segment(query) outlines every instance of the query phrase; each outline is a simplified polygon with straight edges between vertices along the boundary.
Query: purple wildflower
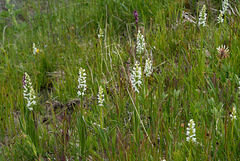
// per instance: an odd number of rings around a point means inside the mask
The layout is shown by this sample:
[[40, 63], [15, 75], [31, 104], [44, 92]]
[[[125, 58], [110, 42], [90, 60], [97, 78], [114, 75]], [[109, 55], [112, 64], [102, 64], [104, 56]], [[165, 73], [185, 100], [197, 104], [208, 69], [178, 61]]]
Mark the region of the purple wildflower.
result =
[[138, 19], [139, 16], [136, 10], [134, 10], [133, 14], [135, 18], [135, 23], [138, 24], [139, 18]]

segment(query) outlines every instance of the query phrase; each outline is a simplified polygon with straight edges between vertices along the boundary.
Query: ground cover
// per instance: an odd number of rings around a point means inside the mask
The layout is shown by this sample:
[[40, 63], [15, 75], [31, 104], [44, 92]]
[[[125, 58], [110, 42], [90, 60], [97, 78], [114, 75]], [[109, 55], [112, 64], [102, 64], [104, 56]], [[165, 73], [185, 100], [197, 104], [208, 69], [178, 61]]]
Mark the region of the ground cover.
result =
[[240, 88], [240, 41], [239, 37], [240, 5], [238, 1], [217, 0], [211, 1], [183, 0], [144, 0], [51, 0], [47, 1], [41, 0], [12, 1], [7, 0], [1, 3], [0, 18], [0, 149], [0, 160], [176, 160], [238, 160], [240, 156], [239, 102]]

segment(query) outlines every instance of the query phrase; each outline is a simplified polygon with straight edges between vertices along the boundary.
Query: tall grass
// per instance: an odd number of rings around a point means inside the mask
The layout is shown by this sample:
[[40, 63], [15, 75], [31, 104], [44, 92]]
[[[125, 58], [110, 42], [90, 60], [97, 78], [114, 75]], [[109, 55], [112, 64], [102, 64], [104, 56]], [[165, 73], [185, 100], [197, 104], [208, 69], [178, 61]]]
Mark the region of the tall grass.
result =
[[[224, 17], [224, 22], [219, 24], [217, 20], [222, 1], [217, 0], [211, 1], [130, 0], [91, 0], [87, 1], [81, 0], [39, 1], [25, 1], [18, 5], [12, 6], [12, 1], [8, 2], [7, 10], [0, 11], [0, 144], [0, 160], [164, 160], [237, 160], [240, 156], [239, 104], [240, 50], [239, 5], [238, 1], [229, 1], [230, 7]], [[22, 77], [26, 71], [30, 75], [37, 98], [37, 105], [31, 113], [26, 107], [27, 103], [23, 96]], [[138, 26], [145, 39], [146, 46], [142, 54], [136, 55], [137, 28], [133, 14], [134, 9], [139, 13], [139, 19]], [[136, 61], [140, 62], [142, 73], [142, 84], [138, 94], [133, 88], [131, 78]], [[84, 96], [78, 97], [78, 77], [79, 67], [86, 70], [86, 80], [87, 88]], [[196, 143], [186, 141], [188, 124], [191, 119], [195, 122], [196, 136]], [[207, 19], [205, 27], [197, 25], [202, 5], [206, 5]], [[145, 62], [149, 57], [152, 61], [153, 72], [148, 78], [144, 73]], [[98, 95], [100, 86], [102, 86], [104, 98], [103, 106], [99, 106]], [[217, 48], [222, 45], [228, 46], [229, 52], [219, 54]], [[33, 42], [39, 50], [37, 54], [33, 55]], [[233, 106], [236, 110], [236, 119], [232, 119]], [[98, 37], [101, 29], [104, 37]]]

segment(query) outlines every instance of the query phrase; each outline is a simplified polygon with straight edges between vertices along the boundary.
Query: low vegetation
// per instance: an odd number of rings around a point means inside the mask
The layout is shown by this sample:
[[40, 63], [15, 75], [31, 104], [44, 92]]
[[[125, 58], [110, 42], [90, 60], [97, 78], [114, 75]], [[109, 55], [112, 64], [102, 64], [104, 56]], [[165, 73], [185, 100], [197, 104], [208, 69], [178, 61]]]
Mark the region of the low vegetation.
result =
[[21, 1], [15, 4], [10, 0], [6, 0], [0, 12], [0, 132], [0, 160], [114, 160], [172, 160], [176, 161], [187, 160], [238, 160], [240, 156], [240, 121], [239, 116], [240, 96], [240, 10], [240, 4], [238, 0], [217, 0], [209, 1], [187, 0], [65, 0], [35, 1], [31, 0]]

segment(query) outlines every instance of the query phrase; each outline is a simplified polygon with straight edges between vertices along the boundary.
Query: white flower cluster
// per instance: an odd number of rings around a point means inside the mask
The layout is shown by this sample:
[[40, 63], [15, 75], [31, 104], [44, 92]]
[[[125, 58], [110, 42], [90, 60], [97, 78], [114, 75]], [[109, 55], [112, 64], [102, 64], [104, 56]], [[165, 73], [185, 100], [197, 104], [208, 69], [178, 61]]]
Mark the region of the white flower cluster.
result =
[[135, 91], [139, 93], [138, 87], [139, 88], [141, 88], [142, 80], [142, 74], [140, 65], [137, 61], [135, 64], [135, 68], [134, 66], [133, 69], [131, 79], [132, 87], [133, 85], [134, 91]]
[[218, 18], [217, 19], [218, 23], [223, 23], [224, 19], [223, 18], [224, 13], [223, 15], [223, 11], [220, 10], [220, 13]]
[[99, 106], [103, 106], [104, 97], [103, 90], [102, 86], [99, 87], [98, 98], [98, 102]]
[[189, 127], [187, 129], [187, 134], [186, 132], [187, 138], [185, 139], [189, 142], [196, 142], [196, 140], [195, 136], [196, 136], [195, 132], [196, 132], [195, 128], [195, 124], [193, 120], [194, 119], [191, 119], [188, 124]]
[[143, 53], [145, 49], [145, 41], [144, 37], [141, 33], [140, 30], [138, 30], [137, 41], [136, 53], [139, 54]]
[[85, 69], [80, 68], [79, 71], [78, 84], [79, 82], [78, 89], [78, 93], [77, 91], [78, 96], [83, 96], [85, 91], [86, 91], [86, 86], [87, 88], [86, 83], [86, 76]]
[[236, 113], [237, 113], [236, 110], [236, 105], [234, 103], [234, 106], [232, 110], [232, 114], [231, 112], [230, 116], [232, 120], [237, 120]]
[[104, 33], [102, 29], [100, 27], [99, 31], [98, 38], [103, 38], [104, 37]]
[[149, 76], [150, 78], [151, 73], [152, 75], [153, 70], [152, 66], [152, 62], [149, 57], [146, 61], [145, 66], [144, 72], [148, 78]]
[[206, 10], [206, 6], [204, 5], [200, 13], [199, 17], [199, 21], [198, 25], [200, 26], [203, 25], [201, 26], [206, 26], [206, 21], [207, 17]]
[[222, 11], [224, 15], [226, 11], [227, 11], [229, 3], [228, 4], [228, 0], [223, 0], [222, 5]]
[[222, 5], [222, 10], [220, 10], [220, 13], [217, 20], [218, 20], [218, 23], [223, 23], [224, 20], [223, 17], [228, 8], [229, 2], [228, 4], [228, 0], [223, 0]]
[[23, 79], [23, 86], [24, 90], [23, 93], [24, 97], [27, 101], [27, 107], [31, 112], [33, 109], [33, 105], [37, 105], [36, 104], [35, 98], [36, 100], [35, 92], [32, 86], [31, 80], [29, 75], [25, 72]]

